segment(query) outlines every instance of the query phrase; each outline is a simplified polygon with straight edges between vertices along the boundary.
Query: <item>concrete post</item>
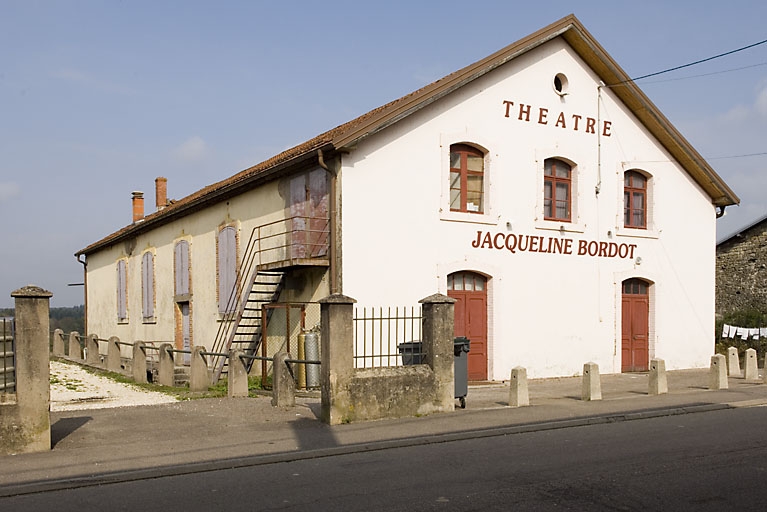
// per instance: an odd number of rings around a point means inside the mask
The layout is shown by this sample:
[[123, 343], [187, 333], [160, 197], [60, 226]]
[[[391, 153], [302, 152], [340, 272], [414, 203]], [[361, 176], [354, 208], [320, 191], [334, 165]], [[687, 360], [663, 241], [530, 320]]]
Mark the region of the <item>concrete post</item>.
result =
[[650, 363], [649, 388], [649, 395], [656, 395], [668, 393], [667, 379], [666, 372], [665, 361], [662, 359], [652, 359]]
[[107, 352], [107, 370], [111, 372], [120, 373], [122, 369], [121, 360], [121, 350], [120, 339], [115, 336], [109, 337]]
[[294, 375], [291, 372], [286, 362], [287, 359], [291, 359], [290, 354], [284, 351], [279, 351], [274, 355], [273, 368], [273, 396], [271, 402], [272, 406], [281, 407], [295, 407], [295, 391], [296, 387]]
[[96, 334], [89, 334], [86, 338], [86, 346], [85, 353], [86, 363], [91, 366], [101, 366], [101, 361], [99, 351], [99, 347], [98, 338]]
[[352, 420], [350, 416], [353, 411], [351, 406], [348, 387], [354, 373], [353, 362], [354, 349], [353, 344], [353, 304], [357, 301], [352, 298], [339, 294], [333, 294], [319, 301], [321, 309], [321, 363], [320, 376], [321, 398], [321, 420], [332, 425]]
[[162, 343], [159, 348], [158, 379], [158, 383], [163, 386], [171, 387], [175, 385], [175, 367], [174, 356], [172, 351], [173, 345], [169, 343]]
[[50, 419], [50, 409], [49, 304], [51, 293], [36, 286], [30, 285], [10, 293], [15, 300], [15, 376], [16, 388], [15, 401], [0, 401], [0, 455], [45, 451], [51, 450]]
[[69, 333], [68, 348], [68, 358], [76, 360], [82, 360], [83, 358], [82, 348], [80, 344], [80, 336], [78, 332], [74, 331]]
[[133, 345], [132, 354], [132, 377], [136, 383], [148, 383], [147, 374], [146, 349], [143, 341], [135, 341]]
[[767, 383], [767, 354], [765, 354], [765, 357], [763, 369], [763, 381], [766, 385]]
[[[248, 373], [246, 365], [241, 357], [244, 353], [242, 350], [230, 350], [229, 354], [228, 371], [228, 397], [232, 398], [239, 397], [248, 397]], [[273, 379], [273, 383], [276, 379], [276, 373]], [[275, 366], [276, 368], [276, 359]]]
[[758, 375], [757, 354], [755, 349], [750, 348], [745, 351], [744, 374], [744, 378], [747, 380], [758, 380]]
[[207, 362], [205, 356], [201, 353], [205, 351], [203, 346], [197, 346], [192, 348], [190, 371], [190, 378], [189, 385], [190, 391], [197, 392], [202, 392], [207, 391], [209, 386], [211, 377], [210, 378]]
[[717, 354], [711, 357], [709, 385], [709, 389], [715, 390], [728, 389], [728, 383], [726, 365], [726, 359], [724, 355], [720, 354]]
[[738, 352], [736, 347], [729, 347], [727, 350], [727, 375], [735, 377], [740, 377], [741, 375]]
[[65, 357], [65, 351], [64, 334], [61, 329], [55, 329], [53, 336], [52, 353], [53, 357]]
[[526, 368], [517, 366], [511, 369], [510, 383], [509, 406], [514, 407], [529, 406], [529, 398]]
[[602, 400], [601, 388], [601, 384], [598, 364], [592, 362], [584, 363], [583, 369], [582, 392], [582, 399], [585, 401]]
[[454, 334], [454, 305], [457, 300], [441, 294], [434, 294], [419, 301], [422, 305], [422, 338], [423, 362], [433, 369], [436, 385], [434, 403], [437, 411], [454, 411], [455, 407]]

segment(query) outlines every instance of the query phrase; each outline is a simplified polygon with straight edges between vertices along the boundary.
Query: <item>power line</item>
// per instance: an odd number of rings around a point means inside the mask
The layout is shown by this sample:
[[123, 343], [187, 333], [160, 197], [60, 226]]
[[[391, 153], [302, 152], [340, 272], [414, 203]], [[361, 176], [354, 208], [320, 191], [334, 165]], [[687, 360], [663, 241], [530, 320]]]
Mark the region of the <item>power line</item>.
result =
[[753, 68], [767, 65], [767, 61], [755, 64], [741, 67], [706, 73], [675, 78], [671, 78], [662, 80], [658, 80], [649, 82], [644, 82], [644, 85], [648, 85], [653, 84], [670, 82], [710, 76], [721, 74]]
[[767, 43], [767, 39], [733, 50], [706, 58], [689, 63], [664, 70], [649, 74], [633, 78], [613, 84], [608, 85], [608, 87], [613, 87], [627, 82], [636, 81], [670, 72], [689, 67], [706, 62], [742, 51]]

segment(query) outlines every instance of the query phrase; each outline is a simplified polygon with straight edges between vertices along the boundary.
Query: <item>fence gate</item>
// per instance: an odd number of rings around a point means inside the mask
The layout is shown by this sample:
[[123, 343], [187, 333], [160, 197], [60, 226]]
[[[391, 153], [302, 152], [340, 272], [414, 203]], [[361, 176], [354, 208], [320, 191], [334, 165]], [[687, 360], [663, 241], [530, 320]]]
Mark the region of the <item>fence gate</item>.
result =
[[0, 394], [5, 393], [16, 393], [15, 373], [14, 326], [14, 319], [11, 317], [0, 317]]

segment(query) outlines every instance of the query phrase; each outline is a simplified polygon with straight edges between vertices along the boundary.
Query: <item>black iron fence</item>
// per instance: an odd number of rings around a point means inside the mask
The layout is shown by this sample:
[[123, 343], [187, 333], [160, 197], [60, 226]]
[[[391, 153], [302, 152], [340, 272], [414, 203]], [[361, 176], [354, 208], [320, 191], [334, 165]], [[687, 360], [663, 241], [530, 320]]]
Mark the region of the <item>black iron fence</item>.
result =
[[2, 317], [0, 320], [0, 393], [15, 393], [16, 388], [15, 369], [15, 348], [14, 344], [15, 334], [15, 326], [13, 317]]
[[354, 359], [356, 368], [371, 368], [401, 366], [421, 363], [421, 355], [422, 312], [418, 305], [408, 307], [357, 307], [354, 311]]

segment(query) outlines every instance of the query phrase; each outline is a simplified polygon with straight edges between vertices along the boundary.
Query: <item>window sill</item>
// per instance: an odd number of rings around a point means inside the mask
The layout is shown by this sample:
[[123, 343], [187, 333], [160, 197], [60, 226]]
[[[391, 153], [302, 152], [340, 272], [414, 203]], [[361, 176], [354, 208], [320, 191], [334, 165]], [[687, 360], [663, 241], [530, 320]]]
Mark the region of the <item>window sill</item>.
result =
[[156, 324], [157, 322], [155, 317], [150, 317], [148, 318], [143, 318], [142, 321], [143, 324]]
[[460, 212], [440, 210], [440, 220], [451, 222], [459, 222], [479, 224], [494, 225], [498, 225], [498, 219], [492, 216], [488, 213], [480, 213]]
[[652, 239], [659, 239], [659, 232], [654, 229], [646, 229], [630, 228], [620, 227], [616, 229], [616, 236], [621, 237], [641, 238]]
[[585, 232], [586, 228], [585, 224], [567, 222], [536, 219], [534, 225], [536, 229], [552, 231], [556, 231], [562, 233], [579, 233], [581, 234]]
[[126, 317], [126, 319], [118, 319], [117, 322], [118, 325], [129, 325], [129, 321]]

